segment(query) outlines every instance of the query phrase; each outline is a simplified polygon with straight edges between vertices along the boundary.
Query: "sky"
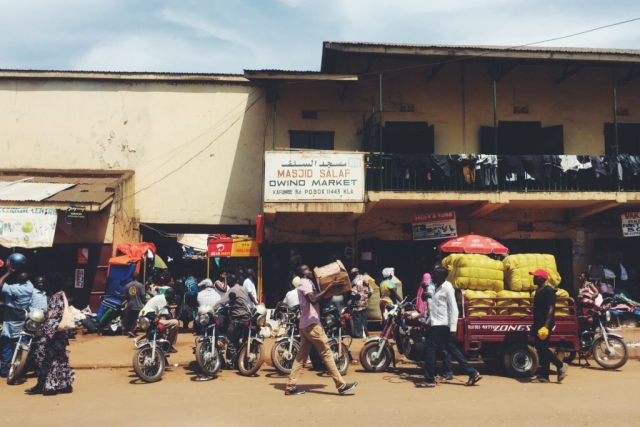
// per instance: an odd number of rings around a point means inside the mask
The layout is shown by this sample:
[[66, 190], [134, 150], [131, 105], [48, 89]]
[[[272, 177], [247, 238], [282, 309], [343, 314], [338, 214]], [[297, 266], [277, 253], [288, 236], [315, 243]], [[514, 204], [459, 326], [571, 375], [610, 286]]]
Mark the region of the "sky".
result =
[[[319, 70], [323, 41], [352, 41], [426, 44], [497, 45], [513, 46], [559, 37], [634, 18], [640, 18], [640, 1], [630, 0], [368, 0], [0, 0], [0, 69], [184, 72], [207, 73], [242, 73], [243, 69]], [[626, 24], [542, 45], [552, 46], [623, 48], [640, 49], [640, 21]]]

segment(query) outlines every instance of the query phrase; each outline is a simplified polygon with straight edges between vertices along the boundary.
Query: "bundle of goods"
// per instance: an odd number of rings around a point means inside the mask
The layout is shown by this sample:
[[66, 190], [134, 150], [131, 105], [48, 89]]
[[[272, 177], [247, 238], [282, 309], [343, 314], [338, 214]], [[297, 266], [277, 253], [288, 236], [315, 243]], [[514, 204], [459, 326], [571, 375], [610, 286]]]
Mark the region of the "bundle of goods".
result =
[[471, 316], [481, 316], [488, 315], [490, 311], [489, 307], [491, 307], [495, 304], [493, 299], [497, 296], [496, 292], [492, 291], [483, 291], [465, 290], [464, 293], [465, 298], [469, 301], [469, 307], [470, 305], [469, 314]]
[[485, 255], [477, 254], [452, 254], [442, 260], [442, 265], [446, 267], [449, 271], [448, 280], [453, 284], [454, 288], [467, 290], [501, 292], [504, 288], [504, 270], [502, 261], [494, 260]]
[[503, 290], [497, 294], [497, 298], [509, 298], [511, 299], [499, 300], [496, 305], [502, 307], [519, 307], [517, 308], [509, 309], [503, 308], [505, 309], [496, 310], [495, 314], [504, 315], [512, 315], [516, 316], [529, 315], [531, 314], [530, 305], [531, 307], [531, 295], [527, 292], [522, 292]]
[[510, 291], [533, 291], [538, 288], [533, 282], [533, 277], [530, 272], [540, 269], [546, 270], [549, 274], [549, 283], [556, 288], [560, 285], [561, 278], [557, 270], [555, 259], [553, 255], [543, 254], [519, 254], [507, 256], [503, 261], [505, 285]]
[[323, 290], [333, 281], [341, 282], [342, 284], [326, 295], [325, 298], [329, 298], [335, 295], [341, 294], [351, 290], [351, 283], [348, 272], [340, 260], [337, 261], [322, 267], [318, 267], [314, 268], [314, 274], [321, 290]]
[[[570, 315], [569, 302], [565, 300], [562, 301], [556, 300], [555, 308], [556, 306], [555, 315], [558, 316], [565, 316]], [[556, 291], [556, 298], [569, 298], [570, 296], [566, 290], [558, 288]], [[531, 298], [535, 297], [535, 291], [531, 293]]]

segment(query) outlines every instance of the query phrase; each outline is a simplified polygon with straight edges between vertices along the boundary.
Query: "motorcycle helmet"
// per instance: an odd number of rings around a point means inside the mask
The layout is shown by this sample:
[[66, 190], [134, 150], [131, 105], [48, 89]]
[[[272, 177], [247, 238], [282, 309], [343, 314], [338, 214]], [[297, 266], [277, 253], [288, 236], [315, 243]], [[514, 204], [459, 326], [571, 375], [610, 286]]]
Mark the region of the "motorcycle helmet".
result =
[[7, 260], [7, 264], [12, 266], [13, 268], [17, 270], [22, 269], [26, 266], [27, 259], [26, 258], [23, 254], [18, 253], [14, 253], [9, 256]]
[[264, 304], [258, 304], [254, 309], [254, 315], [257, 319], [257, 325], [259, 326], [263, 326], [266, 324], [267, 310]]

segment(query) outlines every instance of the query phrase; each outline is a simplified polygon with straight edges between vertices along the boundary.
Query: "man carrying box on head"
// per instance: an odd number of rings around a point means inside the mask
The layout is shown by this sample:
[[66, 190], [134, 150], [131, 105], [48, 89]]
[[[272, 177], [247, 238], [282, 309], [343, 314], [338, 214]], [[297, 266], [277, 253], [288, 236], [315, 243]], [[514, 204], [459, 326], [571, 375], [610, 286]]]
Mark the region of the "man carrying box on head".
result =
[[312, 280], [313, 274], [307, 265], [301, 265], [298, 269], [298, 275], [302, 278], [297, 289], [301, 312], [299, 326], [301, 341], [299, 350], [296, 356], [284, 395], [298, 395], [306, 393], [296, 387], [297, 379], [313, 345], [321, 356], [326, 367], [333, 379], [339, 393], [344, 394], [357, 386], [357, 382], [351, 383], [345, 383], [336, 366], [333, 354], [328, 344], [328, 339], [320, 323], [320, 309], [318, 303], [340, 284], [334, 281], [320, 292], [315, 292]]

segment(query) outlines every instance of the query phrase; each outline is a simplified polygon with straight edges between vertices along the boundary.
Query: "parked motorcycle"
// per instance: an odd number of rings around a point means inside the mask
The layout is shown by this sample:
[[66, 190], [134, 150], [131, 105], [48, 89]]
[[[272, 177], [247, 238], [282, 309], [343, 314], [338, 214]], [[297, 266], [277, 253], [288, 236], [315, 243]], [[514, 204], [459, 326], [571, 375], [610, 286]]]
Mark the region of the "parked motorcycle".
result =
[[160, 317], [154, 312], [149, 312], [139, 317], [137, 323], [139, 329], [145, 333], [145, 338], [140, 341], [133, 341], [137, 344], [133, 359], [133, 368], [137, 376], [142, 380], [149, 383], [158, 381], [161, 379], [170, 355], [171, 342], [165, 338], [166, 334], [164, 325], [159, 323]]
[[259, 336], [260, 329], [266, 324], [267, 311], [264, 305], [258, 305], [251, 310], [250, 318], [245, 321], [242, 342], [233, 360], [227, 360], [227, 364], [236, 367], [241, 375], [250, 376], [258, 372], [264, 361], [263, 348], [264, 342]]
[[7, 378], [7, 384], [12, 385], [16, 384], [21, 375], [25, 371], [30, 359], [33, 341], [36, 337], [38, 332], [43, 326], [45, 319], [45, 315], [43, 311], [39, 309], [35, 309], [28, 313], [20, 334], [18, 341], [15, 345], [13, 355], [9, 367]]
[[[610, 310], [611, 298], [606, 298], [600, 307], [596, 307], [593, 300], [586, 298], [581, 298], [579, 302], [579, 307], [580, 311], [578, 319], [580, 334], [580, 340], [579, 361], [584, 358], [588, 366], [589, 364], [587, 358], [593, 355], [594, 359], [599, 365], [605, 369], [618, 369], [626, 363], [629, 357], [628, 350], [622, 336], [617, 334], [608, 332], [605, 325], [609, 324], [611, 320], [611, 314]], [[564, 362], [571, 363], [575, 358], [576, 354], [576, 350], [567, 350], [565, 353]]]
[[226, 333], [229, 323], [228, 306], [226, 305], [217, 309], [215, 314], [211, 306], [199, 307], [195, 321], [203, 335], [197, 337], [194, 352], [196, 356], [196, 361], [201, 370], [208, 376], [216, 376], [224, 364], [223, 355], [227, 344]]
[[391, 362], [396, 367], [395, 353], [391, 339], [395, 339], [396, 344], [399, 352], [409, 359], [415, 361], [420, 361], [420, 356], [426, 343], [425, 334], [427, 323], [427, 319], [421, 316], [414, 304], [406, 299], [397, 304], [386, 304], [383, 316], [383, 329], [379, 337], [368, 338], [360, 352], [360, 363], [367, 372], [378, 372], [387, 370]]
[[277, 339], [271, 351], [271, 359], [275, 369], [281, 374], [286, 375], [290, 374], [296, 356], [300, 347], [300, 337], [298, 328], [300, 312], [299, 306], [291, 307], [281, 301], [273, 312], [273, 317], [278, 321], [280, 326], [285, 328], [285, 334]]

